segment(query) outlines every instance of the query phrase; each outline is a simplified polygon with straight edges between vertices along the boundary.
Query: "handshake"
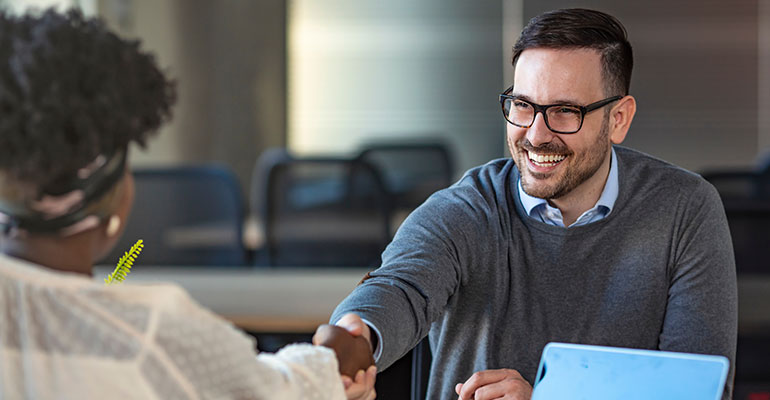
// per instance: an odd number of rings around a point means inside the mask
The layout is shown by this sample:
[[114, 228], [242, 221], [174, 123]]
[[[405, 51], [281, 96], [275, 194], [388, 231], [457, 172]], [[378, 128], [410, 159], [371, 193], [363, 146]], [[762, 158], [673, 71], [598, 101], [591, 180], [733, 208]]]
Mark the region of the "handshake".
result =
[[337, 323], [341, 326], [333, 325], [320, 325], [312, 339], [313, 344], [322, 346], [332, 349], [336, 354], [346, 393], [347, 399], [371, 399], [375, 398], [374, 383], [376, 370], [374, 366], [373, 351], [371, 344], [371, 333], [369, 328], [356, 314], [347, 314]]

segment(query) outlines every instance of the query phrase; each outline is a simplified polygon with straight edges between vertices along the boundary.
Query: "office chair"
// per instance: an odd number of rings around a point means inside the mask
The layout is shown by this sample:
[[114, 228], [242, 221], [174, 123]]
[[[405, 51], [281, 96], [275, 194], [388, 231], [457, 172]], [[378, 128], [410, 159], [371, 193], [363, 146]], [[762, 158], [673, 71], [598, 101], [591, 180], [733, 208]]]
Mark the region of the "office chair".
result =
[[761, 198], [770, 199], [770, 173], [751, 170], [739, 171], [741, 170], [725, 170], [723, 171], [710, 171], [702, 173], [702, 177], [708, 181], [716, 188], [723, 200], [728, 199], [756, 199]]
[[272, 150], [263, 154], [258, 161], [253, 182], [261, 193], [252, 196], [254, 207], [259, 209], [264, 231], [266, 264], [274, 266], [379, 266], [381, 253], [389, 241], [389, 204], [380, 178], [375, 169], [365, 161], [340, 158], [295, 158], [281, 150]]
[[113, 251], [101, 263], [114, 264], [137, 239], [144, 239], [144, 248], [137, 261], [138, 265], [220, 266], [247, 265], [247, 254], [242, 242], [244, 213], [242, 194], [236, 176], [225, 166], [202, 166], [172, 167], [136, 169], [133, 173], [135, 181], [135, 201], [124, 233]]
[[412, 210], [421, 204], [435, 191], [448, 187], [452, 183], [454, 170], [453, 162], [448, 146], [438, 142], [412, 143], [394, 143], [374, 143], [363, 146], [358, 155], [359, 159], [366, 161], [375, 166], [383, 178], [387, 192], [391, 198], [392, 206], [396, 209]]
[[[770, 169], [739, 171], [713, 171], [701, 174], [704, 178], [714, 185], [722, 199], [730, 230], [735, 257], [736, 272], [740, 279], [766, 279], [770, 274], [770, 265], [767, 261], [770, 247]], [[767, 363], [770, 358], [770, 335], [765, 331], [755, 329], [747, 331], [739, 329], [737, 340], [734, 399], [753, 400], [770, 393], [770, 370]], [[757, 307], [750, 303], [742, 303], [742, 307]], [[743, 297], [739, 292], [739, 298]]]

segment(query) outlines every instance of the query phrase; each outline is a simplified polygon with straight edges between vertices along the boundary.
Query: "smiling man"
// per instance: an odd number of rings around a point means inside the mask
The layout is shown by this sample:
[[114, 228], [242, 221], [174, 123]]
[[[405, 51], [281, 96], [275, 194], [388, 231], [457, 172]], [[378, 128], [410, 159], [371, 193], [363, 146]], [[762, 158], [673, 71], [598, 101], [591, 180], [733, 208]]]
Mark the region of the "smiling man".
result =
[[[609, 175], [611, 160], [611, 142], [617, 144], [623, 141], [636, 109], [633, 96], [610, 95], [606, 93], [626, 93], [626, 89], [604, 84], [601, 51], [590, 48], [563, 49], [555, 48], [534, 48], [516, 54], [515, 84], [501, 96], [504, 115], [509, 122], [507, 140], [520, 174], [520, 184], [525, 196], [522, 201], [553, 205], [552, 212], [563, 217], [559, 225], [568, 226], [576, 222], [583, 212], [590, 209], [599, 199]], [[607, 112], [596, 112], [604, 108]]]
[[[697, 175], [634, 150], [619, 146], [628, 132], [636, 110], [636, 100], [629, 93], [633, 54], [623, 26], [612, 16], [592, 10], [570, 9], [545, 13], [528, 22], [513, 50], [514, 83], [500, 97], [512, 159], [495, 160], [467, 172], [458, 183], [433, 195], [404, 222], [383, 255], [382, 267], [372, 272], [335, 310], [332, 321], [370, 340], [379, 370], [385, 369], [428, 334], [433, 355], [427, 396], [432, 399], [529, 399], [541, 351], [546, 343], [555, 341], [723, 355], [734, 361], [737, 327], [737, 299], [733, 252], [725, 215], [717, 191]], [[722, 398], [731, 398], [733, 368]]]

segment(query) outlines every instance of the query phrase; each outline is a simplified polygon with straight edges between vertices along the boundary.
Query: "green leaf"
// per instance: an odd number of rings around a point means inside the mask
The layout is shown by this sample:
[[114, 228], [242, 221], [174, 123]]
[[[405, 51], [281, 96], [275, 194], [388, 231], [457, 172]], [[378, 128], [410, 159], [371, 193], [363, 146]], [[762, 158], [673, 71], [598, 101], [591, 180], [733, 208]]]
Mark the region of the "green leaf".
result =
[[143, 247], [143, 240], [139, 239], [119, 260], [115, 269], [111, 274], [109, 274], [105, 280], [105, 284], [109, 285], [124, 281], [131, 269], [133, 264]]

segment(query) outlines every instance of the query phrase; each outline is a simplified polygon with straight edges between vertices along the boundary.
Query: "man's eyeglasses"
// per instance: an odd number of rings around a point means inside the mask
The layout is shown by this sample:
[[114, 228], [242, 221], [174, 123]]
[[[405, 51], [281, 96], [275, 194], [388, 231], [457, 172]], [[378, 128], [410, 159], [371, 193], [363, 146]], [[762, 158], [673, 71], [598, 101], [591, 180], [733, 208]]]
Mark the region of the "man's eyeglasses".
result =
[[552, 132], [563, 134], [570, 134], [578, 132], [581, 128], [586, 114], [623, 98], [623, 96], [614, 96], [583, 106], [567, 104], [561, 104], [539, 105], [511, 95], [513, 85], [499, 95], [503, 114], [506, 120], [513, 125], [523, 128], [529, 128], [534, 122], [537, 113], [542, 113], [546, 125]]

